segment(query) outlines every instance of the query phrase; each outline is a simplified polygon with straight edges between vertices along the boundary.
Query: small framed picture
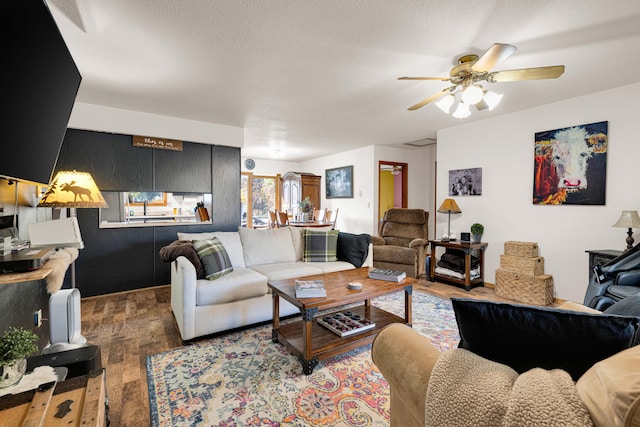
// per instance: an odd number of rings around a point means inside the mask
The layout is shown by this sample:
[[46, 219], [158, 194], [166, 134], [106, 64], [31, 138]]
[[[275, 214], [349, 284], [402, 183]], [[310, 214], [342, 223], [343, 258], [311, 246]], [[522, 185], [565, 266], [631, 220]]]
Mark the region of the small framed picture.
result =
[[325, 170], [326, 198], [353, 198], [353, 166], [347, 166], [343, 167], [335, 168]]
[[449, 196], [471, 196], [482, 195], [482, 168], [469, 168], [471, 169], [449, 170]]

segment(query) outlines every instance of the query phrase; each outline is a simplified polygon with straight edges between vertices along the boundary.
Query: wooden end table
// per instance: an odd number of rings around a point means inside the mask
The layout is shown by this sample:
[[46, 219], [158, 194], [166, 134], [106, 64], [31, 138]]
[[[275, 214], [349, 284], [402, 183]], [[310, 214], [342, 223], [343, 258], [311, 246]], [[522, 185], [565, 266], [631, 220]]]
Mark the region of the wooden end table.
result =
[[[319, 298], [295, 298], [295, 278], [268, 282], [273, 294], [273, 322], [272, 341], [282, 343], [294, 354], [298, 356], [305, 374], [310, 375], [320, 360], [370, 343], [381, 329], [392, 323], [402, 323], [412, 326], [412, 287], [418, 280], [409, 277], [398, 283], [367, 278], [369, 269], [364, 267], [352, 270], [309, 276], [297, 279], [312, 280], [322, 280], [326, 289], [327, 296]], [[362, 305], [348, 308], [353, 312], [374, 322], [376, 326], [371, 329], [345, 337], [341, 337], [320, 325], [314, 318], [322, 310], [326, 310], [362, 302]], [[371, 305], [371, 299], [404, 290], [405, 313], [403, 318]], [[280, 297], [298, 308], [303, 316], [301, 320], [284, 324], [280, 324], [279, 311]], [[364, 287], [360, 290], [350, 290], [345, 286], [350, 282], [360, 282]]]
[[[480, 242], [476, 243], [472, 242], [452, 241], [429, 240], [431, 247], [429, 280], [433, 282], [436, 280], [457, 285], [462, 285], [466, 291], [470, 291], [473, 286], [484, 286], [484, 252], [488, 244]], [[457, 249], [463, 251], [465, 255], [465, 279], [460, 279], [445, 275], [435, 274], [436, 258], [436, 249], [439, 247]], [[471, 252], [475, 250], [479, 250], [480, 272], [480, 276], [475, 279], [470, 279], [471, 259]]]

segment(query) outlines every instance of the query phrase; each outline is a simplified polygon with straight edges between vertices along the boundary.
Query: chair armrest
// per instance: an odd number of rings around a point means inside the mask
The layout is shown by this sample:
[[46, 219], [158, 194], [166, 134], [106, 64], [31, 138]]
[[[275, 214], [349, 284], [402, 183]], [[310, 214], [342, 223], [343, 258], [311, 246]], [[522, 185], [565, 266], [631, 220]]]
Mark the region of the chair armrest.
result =
[[385, 241], [382, 237], [378, 236], [371, 236], [371, 244], [375, 246], [378, 246], [385, 245], [386, 242]]
[[[391, 408], [392, 425], [412, 425], [419, 420], [424, 424], [425, 403], [426, 393], [430, 376], [434, 366], [441, 353], [430, 341], [406, 325], [397, 323], [389, 325], [380, 332], [373, 341], [371, 353], [372, 359], [390, 386], [392, 399], [392, 406], [397, 403], [402, 405], [395, 410]], [[412, 412], [410, 414], [397, 413], [402, 406]], [[401, 422], [401, 418], [406, 420], [409, 414], [414, 423]]]
[[633, 270], [629, 271], [621, 272], [617, 274], [614, 283], [615, 285], [628, 286], [633, 286], [640, 287], [640, 270]]
[[419, 238], [412, 240], [409, 244], [409, 248], [413, 248], [420, 247], [420, 246], [425, 247], [429, 244], [428, 240], [427, 240]]

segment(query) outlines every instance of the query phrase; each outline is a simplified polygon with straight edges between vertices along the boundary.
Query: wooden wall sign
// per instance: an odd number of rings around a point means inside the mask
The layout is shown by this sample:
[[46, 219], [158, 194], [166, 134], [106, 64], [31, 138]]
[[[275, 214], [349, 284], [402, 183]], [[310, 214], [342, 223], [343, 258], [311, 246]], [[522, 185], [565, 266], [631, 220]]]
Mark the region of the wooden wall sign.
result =
[[177, 151], [183, 151], [183, 141], [143, 136], [137, 136], [132, 136], [133, 140], [133, 147], [139, 147], [150, 148]]

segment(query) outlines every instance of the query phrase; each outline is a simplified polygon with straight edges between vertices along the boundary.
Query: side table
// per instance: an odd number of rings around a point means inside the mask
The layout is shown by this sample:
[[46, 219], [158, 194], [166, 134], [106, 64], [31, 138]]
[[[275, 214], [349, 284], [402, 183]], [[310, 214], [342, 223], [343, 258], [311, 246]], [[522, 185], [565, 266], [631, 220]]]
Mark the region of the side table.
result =
[[[482, 242], [476, 243], [472, 242], [452, 241], [429, 240], [431, 251], [430, 255], [431, 259], [430, 265], [429, 280], [432, 282], [436, 280], [447, 283], [458, 285], [462, 285], [466, 291], [470, 291], [472, 287], [479, 286], [484, 286], [484, 252], [488, 244]], [[440, 247], [455, 249], [463, 251], [465, 255], [465, 275], [464, 279], [460, 279], [445, 275], [435, 274], [436, 260], [436, 249]], [[470, 279], [471, 261], [471, 254], [473, 250], [479, 252], [480, 270], [480, 276], [475, 279]]]

